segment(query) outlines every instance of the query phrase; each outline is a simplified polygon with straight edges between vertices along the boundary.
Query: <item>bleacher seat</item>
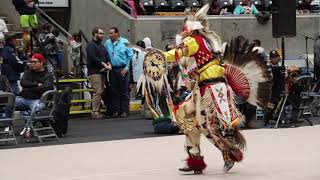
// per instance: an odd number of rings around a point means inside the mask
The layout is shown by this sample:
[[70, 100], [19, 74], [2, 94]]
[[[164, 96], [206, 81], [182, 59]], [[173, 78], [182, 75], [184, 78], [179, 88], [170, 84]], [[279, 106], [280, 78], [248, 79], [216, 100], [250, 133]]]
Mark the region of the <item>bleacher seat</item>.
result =
[[141, 2], [143, 5], [146, 11], [146, 15], [153, 15], [155, 10], [153, 3], [153, 1], [151, 0], [141, 0]]
[[179, 0], [171, 0], [169, 1], [168, 1], [170, 6], [171, 6], [173, 12], [180, 12], [184, 11], [185, 7], [186, 7], [183, 1]]
[[200, 7], [201, 6], [198, 0], [185, 0], [185, 5], [188, 7]]
[[171, 11], [171, 7], [166, 0], [154, 0], [153, 3], [154, 1], [153, 5], [154, 4], [155, 11], [160, 12], [169, 12]]
[[242, 0], [234, 0], [233, 3], [235, 7], [242, 4]]
[[211, 0], [200, 0], [201, 6], [203, 6], [211, 2], [209, 1]]

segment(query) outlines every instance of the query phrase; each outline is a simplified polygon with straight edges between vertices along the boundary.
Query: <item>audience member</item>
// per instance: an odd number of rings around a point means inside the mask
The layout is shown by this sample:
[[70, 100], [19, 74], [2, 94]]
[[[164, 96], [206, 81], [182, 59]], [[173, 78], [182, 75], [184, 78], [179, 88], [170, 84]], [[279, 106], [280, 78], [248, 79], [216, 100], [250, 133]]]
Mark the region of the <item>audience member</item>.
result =
[[131, 9], [131, 16], [135, 18], [139, 17], [137, 16], [140, 15], [145, 15], [146, 13], [146, 12], [143, 5], [140, 1], [141, 0], [127, 0], [128, 3]]
[[25, 67], [25, 63], [21, 61], [18, 57], [18, 54], [16, 50], [16, 45], [17, 43], [16, 38], [20, 37], [22, 35], [19, 33], [7, 33], [5, 39], [6, 37], [6, 42], [4, 47], [2, 51], [3, 62], [1, 66], [1, 72], [9, 81], [12, 92], [16, 95], [18, 95], [20, 91], [18, 84], [18, 80], [20, 79], [20, 74], [24, 71]]
[[57, 38], [52, 34], [53, 28], [51, 24], [47, 23], [48, 24], [43, 25], [41, 29], [41, 33], [39, 34], [40, 50], [40, 51], [45, 57], [49, 62], [48, 63], [48, 71], [53, 72], [55, 71], [58, 66], [58, 61], [57, 57], [59, 53], [59, 48], [57, 40]]
[[20, 24], [23, 31], [23, 35], [24, 47], [25, 52], [26, 52], [30, 53], [31, 49], [29, 30], [31, 27], [34, 31], [38, 26], [38, 20], [36, 14], [35, 4], [35, 0], [13, 0], [13, 3], [17, 11], [19, 12], [20, 16]]
[[314, 72], [315, 76], [317, 79], [318, 81], [320, 77], [320, 34], [315, 41], [314, 46]]
[[237, 5], [233, 13], [234, 15], [249, 14], [255, 14], [259, 13], [259, 12], [254, 4], [251, 4], [250, 0], [243, 0], [242, 3], [242, 4]]
[[97, 27], [92, 30], [92, 35], [93, 37], [91, 42], [89, 42], [86, 48], [87, 56], [88, 79], [90, 82], [93, 88], [94, 92], [93, 91], [92, 114], [92, 118], [96, 119], [100, 119], [105, 117], [100, 111], [102, 95], [104, 91], [105, 79], [106, 78], [104, 73], [102, 70], [106, 69], [107, 70], [111, 70], [111, 65], [109, 61], [107, 52], [105, 48], [102, 44], [102, 42], [104, 38], [105, 33], [104, 32], [101, 28]]
[[[45, 61], [45, 57], [41, 54], [35, 53], [32, 57], [30, 61], [32, 67], [26, 71], [25, 71], [20, 81], [21, 86], [22, 90], [18, 97], [16, 99], [16, 110], [21, 111], [25, 111], [29, 110], [32, 114], [38, 104], [41, 97], [46, 91], [54, 89], [53, 80], [53, 76], [44, 66]], [[32, 120], [28, 119], [25, 127], [20, 134], [22, 135], [26, 132], [29, 136], [30, 134], [31, 121]]]
[[4, 37], [4, 34], [7, 33], [8, 33], [8, 31], [5, 21], [2, 19], [0, 19], [0, 37]]
[[149, 37], [145, 37], [143, 40], [143, 41], [145, 44], [145, 48], [148, 50], [152, 50], [153, 48], [152, 42], [150, 38]]
[[133, 50], [125, 46], [130, 41], [120, 36], [118, 28], [114, 27], [109, 29], [109, 34], [110, 38], [105, 42], [105, 46], [110, 56], [112, 67], [110, 74], [110, 82], [112, 94], [112, 109], [113, 113], [112, 117], [127, 117], [129, 112], [129, 105], [130, 101], [129, 92], [129, 75], [128, 70], [129, 72], [130, 61], [133, 55]]
[[221, 9], [220, 4], [218, 0], [213, 0], [209, 9], [207, 13], [209, 15], [220, 15], [221, 11]]
[[[137, 91], [136, 86], [137, 83], [140, 77], [143, 72], [143, 63], [145, 55], [145, 53], [141, 52], [135, 51], [132, 58], [131, 62], [132, 66], [133, 87], [133, 88], [130, 89], [135, 93], [135, 98], [141, 98], [141, 96], [142, 96], [140, 91], [136, 92]], [[143, 41], [139, 41], [135, 44], [138, 46], [145, 48], [145, 43]]]

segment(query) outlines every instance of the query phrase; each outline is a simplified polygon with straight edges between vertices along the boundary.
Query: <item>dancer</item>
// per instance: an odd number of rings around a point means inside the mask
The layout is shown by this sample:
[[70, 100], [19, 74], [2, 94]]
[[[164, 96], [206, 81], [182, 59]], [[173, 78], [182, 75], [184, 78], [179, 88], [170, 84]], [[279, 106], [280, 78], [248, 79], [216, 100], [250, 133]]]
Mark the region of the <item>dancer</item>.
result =
[[[243, 158], [243, 151], [246, 145], [246, 141], [239, 129], [239, 125], [244, 122], [244, 117], [237, 109], [234, 102], [234, 95], [239, 96], [251, 104], [263, 106], [267, 103], [270, 91], [270, 84], [271, 76], [266, 64], [260, 58], [257, 51], [252, 51], [253, 47], [247, 41], [240, 43], [234, 40], [226, 47], [224, 56], [220, 58], [223, 50], [220, 37], [208, 28], [208, 23], [205, 16], [210, 5], [206, 5], [193, 15], [191, 11], [186, 11], [187, 18], [185, 20], [182, 34], [182, 42], [179, 47], [164, 53], [158, 50], [151, 51], [146, 55], [144, 65], [144, 73], [141, 77], [138, 86], [142, 85], [149, 105], [150, 109], [161, 112], [161, 108], [157, 105], [160, 99], [166, 99], [168, 111], [186, 137], [186, 151], [189, 156], [186, 161], [186, 166], [178, 170], [186, 172], [193, 171], [197, 174], [201, 173], [207, 167], [200, 149], [200, 137], [203, 133], [222, 153], [224, 164], [223, 170], [227, 172], [233, 167], [235, 162], [240, 162]], [[179, 66], [180, 72], [180, 78], [184, 84], [176, 87], [184, 86], [193, 91], [185, 99], [177, 104], [173, 105], [170, 94], [171, 89], [167, 82], [166, 76], [166, 63], [176, 61]], [[221, 63], [222, 58], [224, 62], [223, 66]]]

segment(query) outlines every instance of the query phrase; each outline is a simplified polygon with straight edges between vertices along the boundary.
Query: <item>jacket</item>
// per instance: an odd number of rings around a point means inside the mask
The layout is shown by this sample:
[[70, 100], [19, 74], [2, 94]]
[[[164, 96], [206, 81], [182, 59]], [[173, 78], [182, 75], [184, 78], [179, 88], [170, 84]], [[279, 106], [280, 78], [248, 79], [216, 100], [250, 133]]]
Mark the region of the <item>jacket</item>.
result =
[[7, 42], [2, 51], [1, 57], [2, 56], [3, 58], [3, 63], [1, 66], [1, 72], [4, 76], [8, 77], [7, 78], [10, 82], [14, 82], [20, 79], [20, 73], [22, 73], [24, 71], [25, 67], [25, 63], [20, 60], [14, 46], [13, 46], [8, 43]]
[[101, 71], [104, 67], [102, 64], [102, 62], [109, 62], [109, 57], [107, 52], [105, 48], [99, 41], [93, 40], [87, 44], [86, 50], [87, 56], [87, 60], [88, 76], [91, 75], [96, 74], [100, 74], [100, 69]]
[[[32, 70], [27, 70], [23, 75], [20, 81], [20, 82], [22, 89], [20, 96], [21, 96], [26, 99], [40, 99], [43, 93], [49, 90], [53, 90], [54, 89], [53, 80], [53, 75], [45, 69], [44, 71], [40, 72], [36, 72]], [[41, 83], [42, 85], [40, 86], [37, 84]]]

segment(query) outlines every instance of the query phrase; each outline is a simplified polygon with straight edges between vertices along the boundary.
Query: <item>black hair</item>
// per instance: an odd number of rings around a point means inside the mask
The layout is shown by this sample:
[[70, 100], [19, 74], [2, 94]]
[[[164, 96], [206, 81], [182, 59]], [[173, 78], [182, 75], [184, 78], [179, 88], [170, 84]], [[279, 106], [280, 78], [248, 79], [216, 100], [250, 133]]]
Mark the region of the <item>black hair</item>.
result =
[[114, 30], [115, 33], [119, 33], [119, 31], [117, 27], [111, 27], [110, 30]]
[[100, 29], [101, 30], [103, 29], [99, 27], [95, 27], [92, 31], [92, 36], [94, 36], [94, 34], [98, 33]]
[[58, 37], [60, 34], [59, 30], [55, 29], [53, 29], [52, 34], [56, 37]]
[[144, 41], [139, 41], [135, 44], [138, 46], [143, 47], [141, 48], [146, 48]]
[[261, 45], [261, 41], [258, 39], [254, 39], [252, 42], [252, 44], [256, 44], [254, 45], [260, 47]]

